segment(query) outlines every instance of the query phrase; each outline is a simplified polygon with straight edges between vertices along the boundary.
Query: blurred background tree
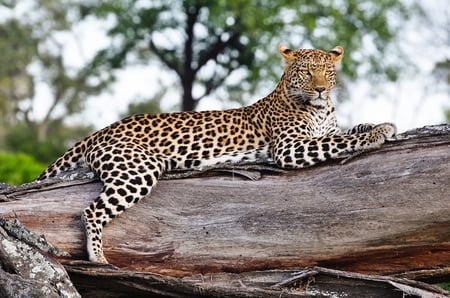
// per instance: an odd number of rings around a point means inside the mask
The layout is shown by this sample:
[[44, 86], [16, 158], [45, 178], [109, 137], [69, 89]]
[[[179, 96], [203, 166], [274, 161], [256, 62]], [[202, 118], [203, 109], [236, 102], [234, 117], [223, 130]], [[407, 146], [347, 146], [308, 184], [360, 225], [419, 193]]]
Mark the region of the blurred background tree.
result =
[[[442, 45], [450, 46], [450, 7], [446, 6], [445, 8], [442, 8], [442, 18], [435, 18], [433, 10], [425, 13], [425, 18], [429, 23], [431, 27], [435, 33], [434, 38], [431, 42], [437, 49]], [[437, 60], [434, 65], [433, 72], [432, 72], [437, 81], [438, 85], [432, 87], [433, 91], [444, 89], [450, 96], [450, 54], [442, 58]], [[450, 105], [444, 112], [447, 122], [450, 122]]]
[[[212, 94], [242, 104], [246, 102], [243, 98], [262, 88], [268, 91], [270, 86], [279, 79], [282, 69], [282, 64], [276, 52], [277, 44], [284, 41], [288, 46], [330, 49], [338, 44], [344, 47], [348, 56], [343, 65], [343, 72], [347, 79], [354, 79], [362, 62], [370, 61], [370, 69], [366, 74], [373, 78], [396, 80], [399, 70], [399, 65], [382, 58], [385, 47], [393, 40], [402, 19], [406, 18], [413, 8], [406, 6], [398, 1], [386, 0], [368, 1], [352, 0], [340, 2], [328, 1], [305, 1], [237, 0], [233, 1], [179, 0], [150, 1], [128, 0], [119, 1], [109, 0], [98, 2], [88, 2], [80, 4], [80, 13], [82, 17], [92, 16], [112, 20], [114, 24], [108, 32], [113, 44], [97, 53], [94, 66], [101, 65], [111, 72], [128, 64], [142, 63], [147, 64], [154, 58], [163, 66], [177, 76], [178, 85], [170, 88], [177, 88], [181, 96], [181, 111], [195, 110], [200, 101]], [[391, 22], [394, 15], [398, 23]], [[367, 51], [368, 46], [373, 48]]]
[[[108, 106], [103, 105], [98, 108], [110, 116], [110, 107], [116, 102], [127, 101], [129, 106], [121, 111], [122, 115], [144, 112], [203, 109], [211, 102], [219, 103], [220, 108], [237, 107], [255, 100], [273, 90], [282, 72], [283, 65], [276, 49], [278, 42], [293, 48], [315, 48], [330, 49], [336, 45], [344, 46], [346, 53], [339, 76], [338, 99], [343, 102], [350, 97], [345, 86], [359, 78], [369, 79], [375, 94], [380, 91], [376, 86], [397, 80], [400, 74], [410, 74], [415, 71], [414, 64], [399, 43], [399, 36], [408, 20], [421, 16], [423, 23], [435, 17], [423, 13], [423, 9], [413, 0], [340, 1], [244, 0], [227, 1], [185, 0], [109, 0], [101, 1], [79, 0], [0, 0], [0, 44], [2, 68], [0, 72], [0, 151], [28, 153], [39, 162], [47, 164], [63, 152], [66, 148], [92, 131], [104, 117], [88, 117], [86, 106], [110, 91], [128, 68], [141, 66], [140, 77], [150, 77], [149, 73], [157, 73], [159, 79], [147, 82], [154, 95], [141, 97], [139, 102], [130, 102], [118, 96], [116, 92], [107, 96]], [[77, 35], [77, 28], [86, 23], [88, 27], [97, 23], [103, 24], [104, 31], [96, 33], [99, 38], [91, 41]], [[75, 53], [68, 53], [68, 35], [75, 41]], [[436, 64], [436, 73], [449, 67], [442, 58], [441, 63]], [[121, 89], [134, 89], [132, 82]], [[99, 37], [106, 31], [106, 42]], [[113, 115], [112, 119], [118, 119], [120, 115]]]
[[[12, 15], [8, 18], [4, 18], [0, 26], [0, 50], [2, 54], [0, 58], [2, 66], [0, 73], [0, 127], [1, 149], [11, 151], [27, 153], [34, 156], [37, 160], [47, 163], [65, 151], [66, 147], [74, 141], [84, 136], [93, 129], [92, 124], [73, 126], [63, 121], [68, 117], [83, 111], [85, 101], [89, 96], [98, 94], [103, 91], [109, 78], [103, 80], [87, 63], [85, 68], [73, 69], [67, 65], [64, 56], [64, 46], [59, 37], [61, 33], [70, 31], [76, 18], [69, 13], [67, 1], [37, 0], [21, 2], [19, 10], [26, 11], [17, 16]], [[3, 9], [12, 11], [18, 7], [20, 2], [12, 1], [2, 1]], [[45, 95], [44, 102], [35, 95], [38, 88], [45, 89]]]

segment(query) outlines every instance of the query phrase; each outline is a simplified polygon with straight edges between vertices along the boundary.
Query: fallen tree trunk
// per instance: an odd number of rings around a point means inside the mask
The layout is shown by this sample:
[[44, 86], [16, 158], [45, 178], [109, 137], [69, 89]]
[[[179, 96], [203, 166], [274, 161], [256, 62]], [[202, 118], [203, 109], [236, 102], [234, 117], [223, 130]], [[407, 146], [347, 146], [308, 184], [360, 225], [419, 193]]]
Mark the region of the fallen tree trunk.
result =
[[[191, 276], [198, 273], [229, 272], [290, 268], [305, 266], [320, 266], [369, 274], [389, 274], [435, 268], [449, 268], [450, 257], [450, 125], [442, 125], [420, 129], [401, 135], [397, 141], [388, 144], [376, 151], [365, 153], [344, 164], [334, 162], [303, 170], [291, 171], [281, 174], [266, 174], [258, 181], [249, 181], [236, 176], [217, 176], [161, 181], [150, 196], [107, 226], [104, 235], [105, 255], [112, 264], [127, 270], [158, 273], [173, 276]], [[43, 234], [54, 245], [70, 253], [73, 260], [86, 258], [80, 224], [80, 213], [99, 193], [101, 186], [96, 180], [90, 179], [30, 185], [0, 192], [0, 217], [17, 218], [27, 227], [38, 234]], [[448, 269], [439, 277], [448, 277]]]
[[[396, 297], [409, 296], [443, 298], [450, 294], [444, 290], [424, 283], [397, 277], [381, 276], [372, 276], [317, 267], [311, 268], [299, 268], [295, 270], [271, 270], [246, 272], [238, 274], [228, 273], [199, 274], [182, 278], [178, 278], [149, 273], [121, 270], [110, 266], [81, 261], [73, 261], [65, 264], [71, 277], [83, 297], [236, 297], [330, 297]], [[65, 255], [65, 253], [54, 247], [41, 236], [36, 235], [21, 225], [19, 221], [0, 219], [0, 260], [2, 265], [0, 269], [0, 297], [59, 297], [70, 298], [81, 297], [68, 278], [67, 273], [55, 259], [55, 255]]]

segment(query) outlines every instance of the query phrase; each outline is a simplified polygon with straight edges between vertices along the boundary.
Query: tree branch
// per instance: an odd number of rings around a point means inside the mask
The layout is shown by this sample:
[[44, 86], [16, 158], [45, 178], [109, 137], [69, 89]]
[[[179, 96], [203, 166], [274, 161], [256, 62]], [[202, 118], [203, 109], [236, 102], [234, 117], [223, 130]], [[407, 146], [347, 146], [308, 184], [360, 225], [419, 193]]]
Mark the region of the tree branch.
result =
[[168, 68], [176, 72], [176, 73], [181, 79], [182, 75], [183, 75], [181, 70], [176, 62], [169, 59], [169, 58], [164, 55], [163, 51], [158, 48], [154, 43], [152, 39], [150, 39], [149, 44], [150, 49]]
[[222, 75], [221, 76], [217, 75], [217, 71], [215, 71], [213, 77], [210, 79], [204, 82], [205, 88], [205, 92], [201, 95], [199, 96], [195, 99], [197, 102], [209, 95], [215, 90], [223, 84], [224, 84], [225, 80], [236, 68], [232, 68], [231, 66], [227, 68], [227, 70], [226, 74]]
[[207, 50], [199, 57], [198, 61], [197, 66], [194, 70], [196, 74], [209, 60], [217, 61], [218, 55], [223, 52], [225, 48], [233, 44], [238, 40], [240, 36], [240, 32], [233, 30], [223, 32], [231, 35], [225, 42], [221, 40], [222, 35], [218, 36], [215, 42], [209, 45]]

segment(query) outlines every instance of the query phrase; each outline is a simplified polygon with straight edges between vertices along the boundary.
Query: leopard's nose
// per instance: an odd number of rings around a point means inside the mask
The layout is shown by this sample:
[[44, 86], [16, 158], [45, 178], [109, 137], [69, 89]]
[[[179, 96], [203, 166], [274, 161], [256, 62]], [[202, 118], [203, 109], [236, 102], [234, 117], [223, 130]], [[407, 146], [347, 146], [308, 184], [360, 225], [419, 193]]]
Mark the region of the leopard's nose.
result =
[[326, 88], [324, 87], [316, 87], [315, 90], [316, 91], [320, 94], [321, 93], [324, 91], [325, 91]]

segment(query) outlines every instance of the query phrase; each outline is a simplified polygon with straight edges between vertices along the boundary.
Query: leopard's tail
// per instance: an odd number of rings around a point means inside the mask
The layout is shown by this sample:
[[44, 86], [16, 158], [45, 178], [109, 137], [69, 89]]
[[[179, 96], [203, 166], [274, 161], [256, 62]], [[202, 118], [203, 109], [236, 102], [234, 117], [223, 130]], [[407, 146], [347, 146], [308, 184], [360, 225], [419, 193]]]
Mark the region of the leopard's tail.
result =
[[76, 169], [81, 167], [86, 166], [85, 161], [85, 154], [88, 144], [88, 138], [84, 140], [77, 143], [72, 147], [67, 150], [62, 156], [57, 159], [51, 164], [40, 174], [36, 180], [39, 181], [47, 179], [54, 177], [60, 173], [65, 172]]

